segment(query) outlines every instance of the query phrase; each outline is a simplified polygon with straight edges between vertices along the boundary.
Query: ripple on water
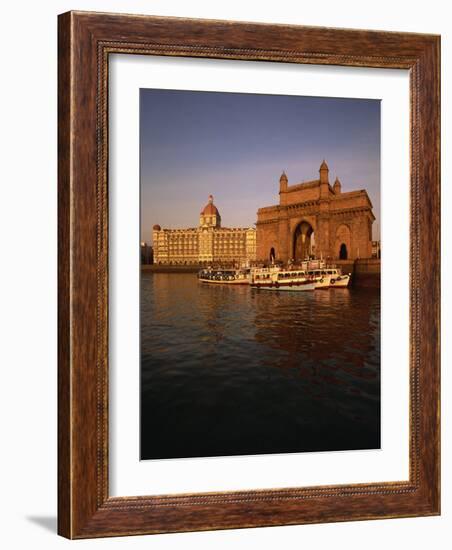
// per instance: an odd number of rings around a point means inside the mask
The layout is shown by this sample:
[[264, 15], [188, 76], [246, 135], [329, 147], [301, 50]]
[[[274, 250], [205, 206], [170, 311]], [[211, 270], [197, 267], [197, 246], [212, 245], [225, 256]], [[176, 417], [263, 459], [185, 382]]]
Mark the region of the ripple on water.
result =
[[141, 288], [141, 444], [142, 458], [202, 456], [375, 448], [380, 447], [380, 297], [378, 291], [341, 289], [301, 293], [260, 292], [246, 287], [211, 286], [200, 284], [194, 274], [143, 274]]

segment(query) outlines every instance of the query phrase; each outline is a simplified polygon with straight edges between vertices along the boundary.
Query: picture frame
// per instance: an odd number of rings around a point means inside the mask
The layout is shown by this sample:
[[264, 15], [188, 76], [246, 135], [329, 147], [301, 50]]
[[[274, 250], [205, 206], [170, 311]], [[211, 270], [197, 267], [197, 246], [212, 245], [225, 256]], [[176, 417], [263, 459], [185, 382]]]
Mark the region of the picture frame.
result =
[[[58, 533], [70, 539], [126, 535], [436, 515], [440, 514], [440, 305], [440, 37], [434, 35], [203, 20], [84, 12], [69, 12], [59, 16], [58, 61], [58, 302]], [[202, 493], [110, 497], [109, 493], [109, 407], [108, 306], [109, 284], [108, 255], [109, 220], [108, 203], [108, 97], [109, 55], [126, 54], [193, 57], [340, 66], [404, 69], [410, 72], [410, 281], [410, 406], [409, 481]]]

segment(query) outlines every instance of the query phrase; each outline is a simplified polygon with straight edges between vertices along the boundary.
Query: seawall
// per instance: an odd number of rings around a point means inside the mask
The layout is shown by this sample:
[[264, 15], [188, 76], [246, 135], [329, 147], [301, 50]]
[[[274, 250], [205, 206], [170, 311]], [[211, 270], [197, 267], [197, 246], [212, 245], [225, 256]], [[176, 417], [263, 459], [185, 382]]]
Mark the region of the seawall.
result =
[[381, 272], [381, 259], [370, 258], [372, 259], [359, 259], [354, 261], [353, 268], [353, 277], [352, 282], [353, 286], [367, 288], [380, 288]]

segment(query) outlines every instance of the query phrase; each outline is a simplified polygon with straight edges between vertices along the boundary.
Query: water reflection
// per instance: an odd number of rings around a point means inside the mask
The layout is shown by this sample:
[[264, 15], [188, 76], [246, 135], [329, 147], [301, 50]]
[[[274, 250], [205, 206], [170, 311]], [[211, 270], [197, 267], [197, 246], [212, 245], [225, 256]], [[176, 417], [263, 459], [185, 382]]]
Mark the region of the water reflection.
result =
[[380, 295], [375, 290], [339, 289], [300, 293], [282, 293], [258, 291], [245, 287], [212, 286], [199, 284], [194, 274], [144, 274], [142, 278], [141, 306], [142, 416], [141, 458], [251, 454], [275, 452], [377, 448], [380, 444]]

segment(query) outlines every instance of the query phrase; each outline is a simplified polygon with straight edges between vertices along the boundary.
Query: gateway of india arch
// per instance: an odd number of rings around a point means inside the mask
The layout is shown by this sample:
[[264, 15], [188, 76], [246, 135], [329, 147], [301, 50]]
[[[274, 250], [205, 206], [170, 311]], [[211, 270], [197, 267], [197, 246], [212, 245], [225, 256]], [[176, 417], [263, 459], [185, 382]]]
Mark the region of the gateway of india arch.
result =
[[336, 178], [332, 186], [329, 181], [329, 168], [324, 160], [319, 168], [319, 179], [289, 185], [287, 176], [283, 171], [279, 183], [279, 204], [259, 209], [257, 215], [256, 255], [258, 261], [300, 261], [311, 257], [322, 258], [326, 260], [353, 260], [359, 258], [370, 258], [372, 254], [372, 225], [375, 219], [372, 209], [372, 204], [367, 193], [364, 189], [342, 193], [340, 180]]

